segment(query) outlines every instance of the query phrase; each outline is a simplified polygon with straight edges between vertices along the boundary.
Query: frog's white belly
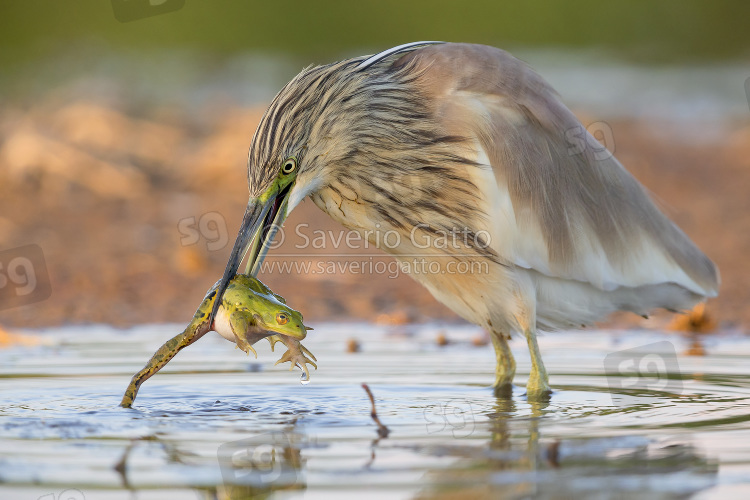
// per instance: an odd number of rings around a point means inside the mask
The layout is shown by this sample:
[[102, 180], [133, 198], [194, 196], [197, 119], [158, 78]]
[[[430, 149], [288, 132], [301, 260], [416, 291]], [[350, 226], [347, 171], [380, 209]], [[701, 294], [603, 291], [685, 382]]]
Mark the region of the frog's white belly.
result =
[[213, 330], [227, 340], [236, 343], [236, 338], [229, 321], [229, 314], [222, 304], [218, 309], [214, 319]]

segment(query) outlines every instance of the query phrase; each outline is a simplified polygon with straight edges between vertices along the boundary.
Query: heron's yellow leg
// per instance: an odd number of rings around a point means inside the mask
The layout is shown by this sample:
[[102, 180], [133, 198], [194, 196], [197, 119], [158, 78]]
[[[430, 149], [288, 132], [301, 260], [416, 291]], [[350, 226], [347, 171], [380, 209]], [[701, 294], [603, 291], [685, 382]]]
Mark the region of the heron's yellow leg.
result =
[[538, 345], [536, 337], [536, 332], [528, 328], [525, 333], [531, 358], [531, 372], [527, 384], [527, 397], [530, 399], [544, 399], [548, 397], [551, 391], [550, 389], [548, 375], [544, 366], [541, 354]]
[[512, 383], [516, 369], [516, 364], [513, 356], [508, 344], [508, 341], [504, 333], [491, 332], [491, 337], [496, 356], [496, 376], [493, 386], [497, 395], [510, 395], [512, 392]]

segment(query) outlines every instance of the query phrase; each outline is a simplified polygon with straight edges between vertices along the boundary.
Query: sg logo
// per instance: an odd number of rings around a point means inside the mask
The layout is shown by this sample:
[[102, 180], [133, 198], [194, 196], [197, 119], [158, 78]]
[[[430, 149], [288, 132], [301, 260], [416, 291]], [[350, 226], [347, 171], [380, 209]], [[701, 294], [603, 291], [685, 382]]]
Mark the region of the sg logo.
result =
[[438, 403], [424, 409], [424, 417], [426, 421], [427, 433], [432, 434], [444, 431], [450, 431], [454, 438], [460, 438], [467, 437], [472, 434], [475, 429], [475, 422], [471, 404], [468, 400], [452, 400], [444, 404]]
[[128, 22], [180, 10], [185, 5], [185, 0], [111, 0], [115, 18], [122, 23]]
[[0, 252], [0, 310], [26, 305], [45, 300], [51, 296], [51, 287], [43, 252], [39, 246], [32, 244], [5, 251]]
[[182, 246], [189, 246], [198, 243], [202, 237], [206, 239], [206, 246], [209, 251], [213, 251], [223, 249], [227, 244], [229, 240], [228, 232], [226, 222], [223, 217], [219, 212], [210, 212], [204, 214], [197, 219], [194, 217], [189, 217], [182, 219], [178, 222], [178, 231], [181, 233], [180, 242]]
[[41, 496], [38, 500], [85, 500], [85, 496], [80, 490], [76, 489], [68, 489], [63, 491], [57, 496], [53, 493]]
[[[683, 388], [676, 350], [673, 344], [667, 340], [608, 354], [604, 360], [604, 368], [612, 394], [613, 404], [631, 404], [633, 396], [642, 395], [646, 397], [663, 392], [674, 394], [680, 394]], [[626, 399], [624, 395], [631, 396]]]

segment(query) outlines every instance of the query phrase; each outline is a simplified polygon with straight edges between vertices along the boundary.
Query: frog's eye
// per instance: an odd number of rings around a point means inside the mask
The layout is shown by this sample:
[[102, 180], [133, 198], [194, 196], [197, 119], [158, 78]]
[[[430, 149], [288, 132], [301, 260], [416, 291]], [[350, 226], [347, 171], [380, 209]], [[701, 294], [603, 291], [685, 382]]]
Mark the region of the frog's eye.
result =
[[276, 320], [279, 325], [284, 325], [288, 323], [289, 321], [289, 316], [285, 313], [278, 313], [276, 316]]
[[291, 157], [286, 159], [283, 164], [281, 168], [281, 172], [286, 175], [293, 173], [297, 168], [297, 160], [295, 157]]

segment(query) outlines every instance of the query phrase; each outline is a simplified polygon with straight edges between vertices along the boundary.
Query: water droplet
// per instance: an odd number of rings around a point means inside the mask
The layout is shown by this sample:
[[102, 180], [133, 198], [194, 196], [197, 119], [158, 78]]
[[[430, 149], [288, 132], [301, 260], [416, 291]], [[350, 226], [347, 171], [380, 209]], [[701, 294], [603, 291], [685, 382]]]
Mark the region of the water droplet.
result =
[[309, 378], [305, 372], [303, 372], [301, 376], [300, 382], [302, 385], [306, 385], [310, 383], [310, 382]]

